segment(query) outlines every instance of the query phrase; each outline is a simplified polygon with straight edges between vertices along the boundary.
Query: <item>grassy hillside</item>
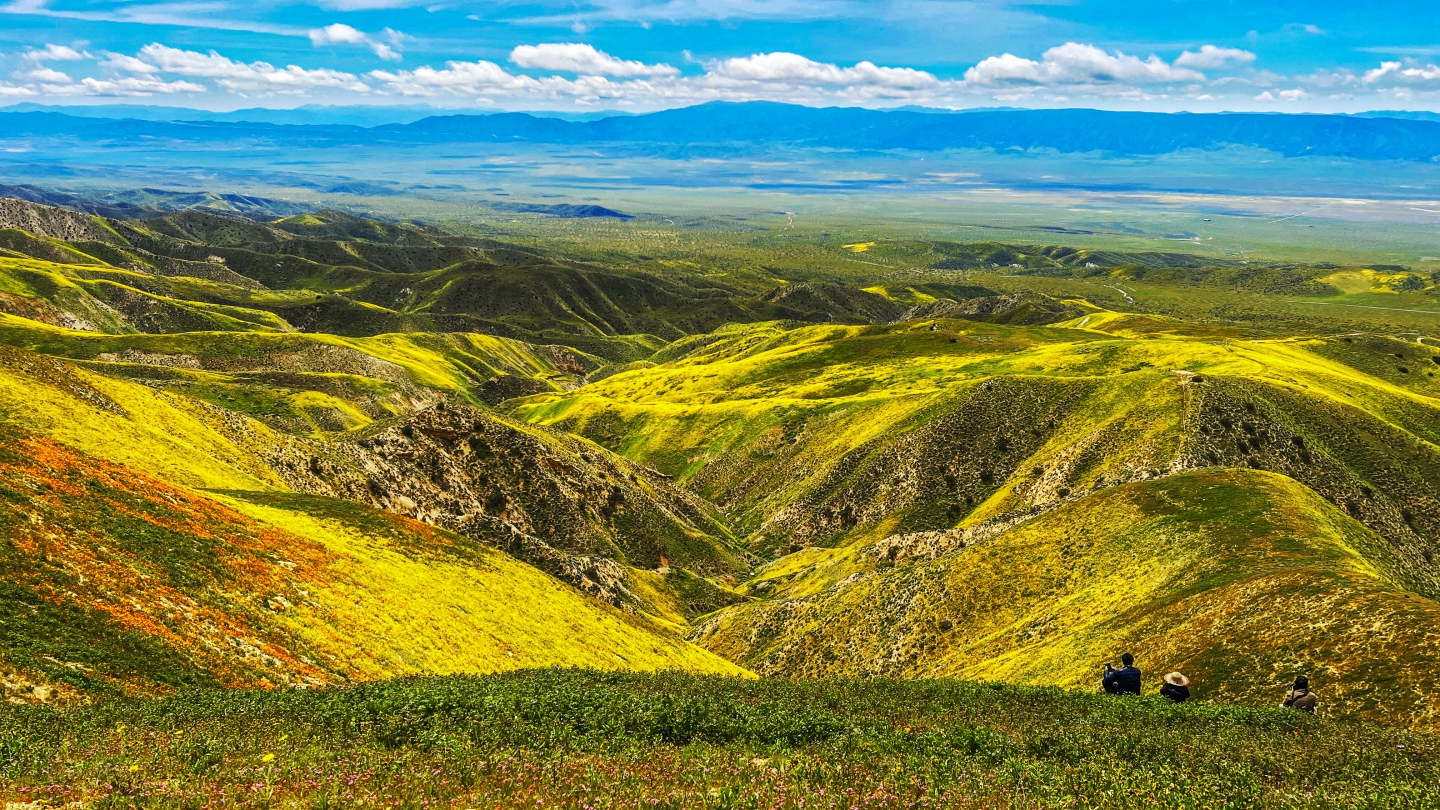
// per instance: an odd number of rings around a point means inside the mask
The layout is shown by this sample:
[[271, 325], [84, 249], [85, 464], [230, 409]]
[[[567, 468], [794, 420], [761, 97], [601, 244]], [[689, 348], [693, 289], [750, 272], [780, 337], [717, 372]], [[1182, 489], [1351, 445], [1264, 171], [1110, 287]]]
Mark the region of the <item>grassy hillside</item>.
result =
[[1310, 673], [1329, 715], [1397, 719], [1432, 728], [1440, 717], [1440, 703], [1423, 685], [1440, 672], [1440, 606], [1385, 574], [1405, 564], [1390, 558], [1386, 542], [1291, 479], [1263, 472], [1213, 469], [1120, 486], [1071, 502], [1009, 528], [909, 534], [804, 559], [784, 559], [761, 571], [748, 587], [781, 596], [714, 616], [693, 635], [709, 648], [764, 673], [981, 678], [1089, 689], [1098, 683], [1100, 664], [1131, 650], [1149, 676], [1143, 689], [1153, 695], [1164, 672], [1183, 670], [1197, 699], [1264, 705], [1297, 674]]
[[[326, 448], [274, 432], [244, 417], [191, 398], [107, 376], [24, 350], [5, 349], [0, 358], [0, 400], [10, 464], [2, 474], [11, 514], [0, 530], [12, 553], [7, 563], [7, 610], [24, 623], [10, 622], [3, 656], [17, 692], [37, 699], [164, 688], [191, 683], [239, 685], [329, 682], [423, 672], [473, 672], [541, 665], [695, 669], [737, 673], [736, 667], [657, 630], [685, 619], [684, 602], [664, 579], [619, 567], [616, 578], [639, 580], [627, 610], [618, 611], [478, 540], [493, 540], [493, 531], [467, 537], [349, 502], [293, 495], [294, 466], [309, 470], [309, 459]], [[518, 479], [492, 481], [507, 509], [530, 501]], [[418, 502], [398, 513], [426, 517]], [[655, 617], [635, 618], [635, 604]]]
[[786, 290], [774, 279], [733, 281], [702, 272], [653, 272], [630, 261], [596, 263], [490, 239], [456, 236], [431, 227], [381, 222], [330, 210], [264, 222], [194, 210], [146, 220], [114, 221], [86, 217], [84, 229], [73, 226], [74, 212], [14, 200], [0, 215], [0, 250], [0, 291], [23, 300], [0, 298], [0, 310], [56, 324], [108, 332], [305, 331], [361, 337], [400, 332], [479, 332], [572, 348], [623, 362], [642, 359], [669, 340], [718, 328], [725, 323], [786, 319], [861, 323], [889, 319], [904, 309], [885, 296], [834, 284], [803, 284]]
[[378, 419], [403, 415], [448, 396], [473, 403], [496, 402], [519, 394], [566, 390], [604, 361], [564, 347], [542, 346], [481, 334], [397, 334], [351, 339], [334, 335], [261, 332], [201, 332], [159, 335], [136, 334], [112, 335], [46, 325], [27, 318], [0, 314], [0, 341], [51, 356], [84, 361], [85, 366], [112, 376], [137, 380], [256, 418], [279, 430], [300, 435], [321, 436], [365, 427]]
[[[122, 222], [19, 203], [0, 212], [0, 426], [18, 447], [45, 446], [78, 473], [43, 508], [15, 495], [10, 528], [15, 611], [49, 611], [50, 635], [14, 636], [0, 652], [19, 684], [39, 683], [59, 697], [204, 685], [291, 684], [554, 665], [689, 669], [815, 677], [946, 676], [1089, 688], [1100, 662], [1132, 649], [1150, 674], [1182, 667], [1207, 701], [1260, 705], [1297, 672], [1314, 677], [1328, 713], [1420, 728], [1440, 727], [1439, 707], [1421, 686], [1439, 677], [1440, 518], [1440, 349], [1433, 344], [1434, 280], [1403, 267], [1283, 263], [1176, 252], [954, 242], [694, 222], [578, 228], [551, 242], [512, 242], [327, 211], [262, 221], [193, 210]], [[69, 527], [63, 566], [33, 550], [35, 519]], [[16, 462], [1, 482], [22, 494], [47, 473]], [[103, 587], [91, 592], [74, 572], [103, 562]], [[215, 611], [201, 631], [170, 603]], [[94, 522], [133, 501], [140, 517]], [[165, 603], [116, 597], [145, 592], [146, 576]]]
[[[672, 475], [726, 509], [759, 551], [842, 544], [860, 532], [876, 539], [890, 532], [941, 528], [1050, 504], [1096, 486], [1213, 464], [1274, 469], [1301, 479], [1417, 555], [1440, 534], [1428, 517], [1440, 496], [1433, 484], [1440, 417], [1421, 374], [1406, 375], [1408, 388], [1350, 366], [1325, 359], [1327, 341], [1241, 341], [1187, 335], [1180, 324], [1098, 312], [1055, 327], [1023, 327], [925, 319], [881, 327], [737, 327], [688, 344], [689, 352], [656, 366], [610, 376], [570, 394], [533, 396], [513, 403], [514, 412], [533, 421], [564, 427]], [[1415, 367], [1440, 354], [1425, 346], [1411, 346]]]
[[815, 807], [923, 808], [928, 807], [1427, 808], [1440, 801], [1440, 753], [1435, 736], [1315, 718], [1287, 710], [1165, 704], [1153, 698], [1119, 699], [1040, 688], [947, 681], [792, 681], [605, 674], [590, 672], [530, 672], [482, 678], [413, 679], [339, 690], [272, 692], [198, 692], [160, 701], [124, 701], [79, 711], [33, 708], [0, 710], [0, 794], [6, 801], [183, 807], [209, 803], [313, 806], [362, 805], [517, 807]]
[[418, 673], [495, 671], [535, 666], [580, 665], [602, 668], [740, 670], [687, 644], [650, 633], [639, 623], [595, 603], [544, 574], [474, 541], [397, 516], [323, 499], [244, 493], [207, 497], [74, 451], [56, 442], [3, 427], [0, 442], [0, 522], [4, 596], [0, 658], [6, 700], [39, 701], [111, 693], [154, 693], [186, 686], [313, 686]]
[[1436, 562], [1440, 416], [1424, 368], [1436, 350], [1410, 343], [1388, 357], [1348, 336], [1314, 340], [1246, 340], [1169, 320], [1094, 309], [1051, 328], [926, 319], [881, 327], [738, 327], [675, 347], [666, 362], [617, 374], [568, 394], [535, 396], [511, 403], [517, 415], [580, 433], [670, 474], [726, 509], [754, 553], [774, 559], [739, 590], [758, 599], [706, 618], [691, 638], [764, 673], [796, 675], [953, 675], [1082, 687], [1095, 679], [1098, 664], [1133, 648], [1154, 672], [1183, 667], [1213, 698], [1261, 704], [1287, 675], [1322, 672], [1337, 713], [1433, 726], [1438, 708], [1415, 687], [1437, 672], [1435, 624], [1440, 575]]

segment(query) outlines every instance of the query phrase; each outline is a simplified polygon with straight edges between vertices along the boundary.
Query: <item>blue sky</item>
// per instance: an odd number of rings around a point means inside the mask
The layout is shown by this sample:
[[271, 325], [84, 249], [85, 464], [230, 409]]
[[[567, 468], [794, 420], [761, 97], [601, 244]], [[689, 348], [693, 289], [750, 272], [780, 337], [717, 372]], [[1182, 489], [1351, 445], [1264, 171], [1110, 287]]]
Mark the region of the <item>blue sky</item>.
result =
[[1118, 109], [1342, 111], [1440, 108], [1440, 20], [1433, 3], [1197, 0], [1004, 2], [1000, 0], [843, 1], [795, 0], [551, 0], [468, 2], [393, 0], [0, 0], [0, 103], [141, 103], [224, 109], [331, 104], [418, 104], [467, 109], [646, 110], [724, 99], [872, 106], [1086, 106]]

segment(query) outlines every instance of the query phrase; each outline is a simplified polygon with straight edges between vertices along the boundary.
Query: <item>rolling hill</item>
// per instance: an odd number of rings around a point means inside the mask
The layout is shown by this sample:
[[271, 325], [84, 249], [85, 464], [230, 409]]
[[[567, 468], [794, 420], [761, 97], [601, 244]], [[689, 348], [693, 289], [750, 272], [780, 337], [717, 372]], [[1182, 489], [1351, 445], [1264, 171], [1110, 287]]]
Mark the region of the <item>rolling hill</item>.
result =
[[1434, 730], [1439, 707], [1421, 686], [1440, 676], [1440, 351], [1411, 329], [1426, 313], [1296, 316], [1296, 301], [1430, 300], [1432, 284], [1404, 268], [1211, 261], [1188, 254], [914, 240], [877, 243], [769, 234], [699, 250], [676, 246], [647, 253], [623, 242], [539, 247], [331, 211], [251, 218], [188, 209], [120, 219], [26, 202], [0, 204], [0, 386], [5, 602], [0, 651], [12, 699], [70, 699], [194, 686], [318, 685], [417, 673], [484, 672], [547, 664], [816, 677], [957, 677], [1087, 689], [1101, 662], [1133, 649], [1148, 673], [1183, 668], [1204, 700], [1263, 705], [1297, 672], [1310, 673], [1331, 714]]
[[[1173, 333], [1178, 324], [1093, 311], [1065, 323], [1036, 327], [925, 319], [878, 327], [738, 327], [668, 363], [618, 374], [570, 393], [529, 397], [511, 404], [518, 416], [578, 433], [672, 475], [725, 510], [754, 553], [774, 559], [739, 590], [758, 598], [706, 618], [690, 638], [764, 673], [804, 676], [876, 675], [977, 677], [1082, 686], [1095, 679], [1098, 663], [1133, 648], [1154, 671], [1182, 667], [1216, 697], [1258, 702], [1292, 671], [1324, 672], [1335, 712], [1432, 725], [1436, 706], [1407, 687], [1409, 667], [1431, 670], [1440, 572], [1435, 560], [1439, 422], [1431, 373], [1396, 374], [1396, 363], [1435, 365], [1431, 348], [1390, 341], [1400, 352], [1359, 351], [1355, 338], [1250, 341]], [[1339, 345], [1348, 363], [1326, 359]]]

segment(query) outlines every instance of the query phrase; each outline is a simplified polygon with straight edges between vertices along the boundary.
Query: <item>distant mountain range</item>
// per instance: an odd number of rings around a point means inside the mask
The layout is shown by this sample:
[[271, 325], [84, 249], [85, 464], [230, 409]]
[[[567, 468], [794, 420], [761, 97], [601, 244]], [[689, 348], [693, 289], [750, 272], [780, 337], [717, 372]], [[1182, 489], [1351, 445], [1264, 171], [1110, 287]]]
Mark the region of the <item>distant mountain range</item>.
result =
[[94, 144], [152, 138], [205, 143], [235, 141], [282, 142], [291, 146], [451, 143], [526, 143], [566, 145], [617, 143], [668, 145], [723, 144], [780, 145], [858, 151], [985, 149], [1128, 155], [1152, 155], [1236, 145], [1266, 149], [1288, 157], [1316, 156], [1374, 161], [1429, 161], [1440, 159], [1440, 121], [1426, 114], [1397, 112], [1359, 115], [1301, 115], [1256, 113], [1180, 114], [1072, 109], [1044, 110], [993, 109], [967, 112], [817, 108], [763, 102], [715, 103], [640, 115], [614, 115], [594, 120], [568, 120], [525, 113], [432, 116], [409, 122], [365, 126], [343, 123], [299, 124], [306, 114], [296, 111], [268, 122], [225, 120], [175, 121], [95, 118], [49, 111], [0, 113], [0, 139], [77, 138]]

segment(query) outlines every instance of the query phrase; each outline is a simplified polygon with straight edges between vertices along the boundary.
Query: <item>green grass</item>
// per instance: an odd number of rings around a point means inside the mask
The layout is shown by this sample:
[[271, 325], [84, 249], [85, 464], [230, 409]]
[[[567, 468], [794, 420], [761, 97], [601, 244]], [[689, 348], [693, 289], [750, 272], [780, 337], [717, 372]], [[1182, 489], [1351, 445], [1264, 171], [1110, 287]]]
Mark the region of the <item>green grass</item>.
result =
[[665, 674], [649, 676], [572, 671], [530, 671], [501, 676], [418, 679], [312, 692], [189, 691], [160, 701], [119, 701], [81, 709], [0, 709], [0, 798], [52, 806], [77, 801], [94, 808], [311, 807], [801, 808], [1020, 807], [1127, 808], [1428, 808], [1440, 801], [1440, 749], [1434, 736], [1315, 718], [1288, 710], [1231, 708], [956, 681], [744, 681]]

